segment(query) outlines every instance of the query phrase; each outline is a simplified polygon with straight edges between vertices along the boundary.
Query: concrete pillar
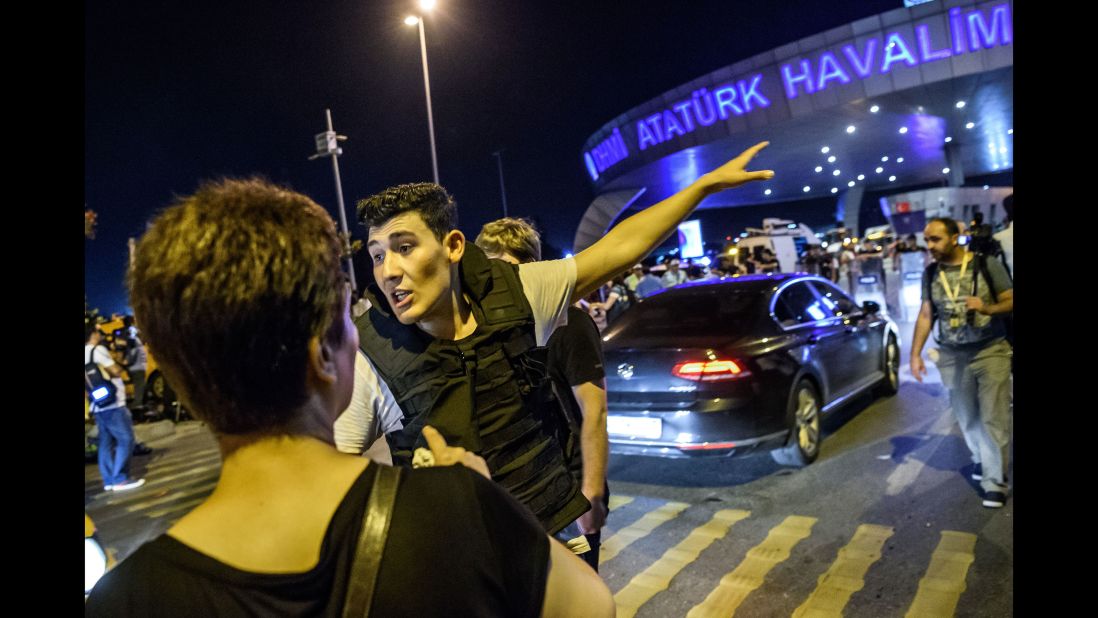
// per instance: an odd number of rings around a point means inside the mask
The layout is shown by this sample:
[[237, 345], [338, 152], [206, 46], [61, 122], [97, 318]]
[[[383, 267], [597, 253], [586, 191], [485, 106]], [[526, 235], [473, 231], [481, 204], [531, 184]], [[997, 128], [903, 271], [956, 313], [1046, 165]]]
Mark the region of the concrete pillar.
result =
[[842, 220], [845, 227], [849, 229], [852, 235], [856, 236], [860, 234], [859, 225], [861, 204], [864, 193], [864, 187], [861, 185], [857, 185], [844, 191], [840, 195], [837, 208], [837, 215], [841, 214]]
[[963, 186], [965, 180], [962, 160], [961, 159], [960, 146], [956, 141], [944, 144], [944, 148], [946, 164], [950, 171], [947, 175], [947, 180], [948, 186], [955, 187], [959, 187]]

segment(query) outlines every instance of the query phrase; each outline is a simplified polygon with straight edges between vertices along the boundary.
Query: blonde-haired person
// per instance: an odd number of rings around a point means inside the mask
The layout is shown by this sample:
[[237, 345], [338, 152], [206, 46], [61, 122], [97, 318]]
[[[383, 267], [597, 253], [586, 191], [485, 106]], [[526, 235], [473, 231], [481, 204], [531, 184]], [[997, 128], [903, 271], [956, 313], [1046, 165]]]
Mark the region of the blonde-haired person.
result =
[[510, 256], [515, 264], [534, 262], [541, 260], [540, 235], [532, 223], [525, 219], [505, 217], [485, 224], [482, 228], [475, 241], [476, 245], [485, 251], [488, 256], [503, 259], [503, 255]]

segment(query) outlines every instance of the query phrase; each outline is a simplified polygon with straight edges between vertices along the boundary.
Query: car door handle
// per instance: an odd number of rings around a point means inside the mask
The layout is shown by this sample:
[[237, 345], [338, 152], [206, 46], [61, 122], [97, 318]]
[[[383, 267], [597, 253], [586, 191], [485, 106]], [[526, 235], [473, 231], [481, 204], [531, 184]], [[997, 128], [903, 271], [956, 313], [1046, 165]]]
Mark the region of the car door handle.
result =
[[820, 337], [816, 334], [812, 334], [807, 337], [807, 343], [813, 345], [819, 342], [820, 341]]

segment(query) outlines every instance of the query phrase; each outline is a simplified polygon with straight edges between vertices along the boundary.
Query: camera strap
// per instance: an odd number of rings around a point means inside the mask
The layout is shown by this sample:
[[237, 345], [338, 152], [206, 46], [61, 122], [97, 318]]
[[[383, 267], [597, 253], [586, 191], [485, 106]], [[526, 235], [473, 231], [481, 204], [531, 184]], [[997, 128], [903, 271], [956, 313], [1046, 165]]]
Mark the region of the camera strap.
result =
[[956, 303], [961, 290], [961, 282], [966, 272], [970, 255], [966, 252], [963, 258], [959, 275], [957, 281], [956, 289], [950, 285], [947, 277], [943, 269], [939, 268], [938, 272], [941, 284], [947, 297], [951, 302]]

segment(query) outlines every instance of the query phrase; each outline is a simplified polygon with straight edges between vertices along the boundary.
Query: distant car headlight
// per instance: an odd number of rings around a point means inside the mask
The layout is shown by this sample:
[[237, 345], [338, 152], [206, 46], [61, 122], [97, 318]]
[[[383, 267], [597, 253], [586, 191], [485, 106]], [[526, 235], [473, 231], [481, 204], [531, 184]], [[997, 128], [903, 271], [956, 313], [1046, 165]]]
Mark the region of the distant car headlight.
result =
[[97, 582], [106, 573], [108, 562], [106, 554], [95, 538], [91, 537], [85, 537], [85, 595], [88, 595]]

